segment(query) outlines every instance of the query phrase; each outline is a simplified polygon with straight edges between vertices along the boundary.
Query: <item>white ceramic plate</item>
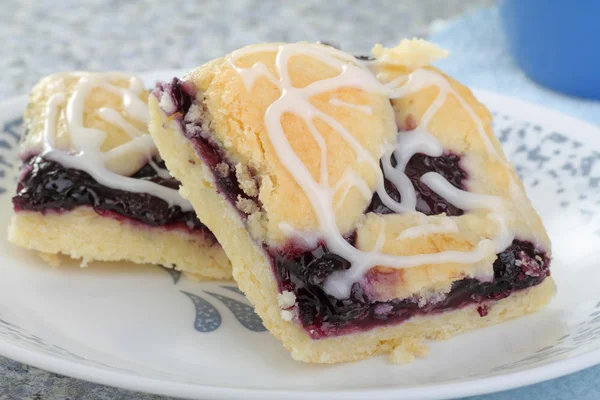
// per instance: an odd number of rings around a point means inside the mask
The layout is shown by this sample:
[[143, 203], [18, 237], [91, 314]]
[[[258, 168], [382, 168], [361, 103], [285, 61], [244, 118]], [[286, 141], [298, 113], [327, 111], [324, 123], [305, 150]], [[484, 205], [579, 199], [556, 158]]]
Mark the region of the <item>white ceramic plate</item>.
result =
[[[140, 391], [191, 398], [321, 399], [432, 399], [464, 396], [516, 387], [560, 376], [600, 362], [600, 188], [600, 129], [556, 112], [488, 92], [478, 92], [478, 97], [494, 112], [498, 136], [523, 178], [529, 194], [546, 225], [554, 244], [553, 275], [560, 291], [550, 306], [534, 315], [430, 345], [431, 355], [410, 365], [392, 365], [383, 357], [342, 365], [310, 365], [293, 361], [278, 341], [265, 332], [247, 302], [232, 283], [195, 283], [159, 267], [113, 264], [82, 269], [75, 267], [49, 268], [35, 254], [8, 245], [4, 234], [0, 234], [0, 354], [56, 373]], [[0, 231], [5, 231], [11, 212], [10, 198], [14, 189], [16, 156], [21, 114], [27, 100], [22, 97], [0, 104], [0, 206]], [[146, 74], [148, 86], [158, 78], [168, 79], [173, 73]], [[202, 319], [208, 312], [213, 318], [209, 321]]]

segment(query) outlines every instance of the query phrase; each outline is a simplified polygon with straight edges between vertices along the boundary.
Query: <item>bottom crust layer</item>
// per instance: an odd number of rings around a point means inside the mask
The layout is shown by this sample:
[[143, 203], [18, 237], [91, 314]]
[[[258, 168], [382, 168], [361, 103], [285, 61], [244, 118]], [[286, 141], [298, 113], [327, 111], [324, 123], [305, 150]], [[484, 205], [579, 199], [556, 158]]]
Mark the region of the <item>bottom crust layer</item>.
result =
[[179, 229], [168, 229], [123, 222], [113, 218], [100, 216], [90, 207], [80, 207], [68, 212], [43, 214], [38, 212], [20, 211], [13, 216], [9, 228], [8, 236], [10, 243], [42, 253], [46, 261], [53, 260], [47, 256], [61, 254], [76, 259], [80, 259], [83, 266], [92, 261], [129, 261], [140, 264], [156, 264], [177, 269], [200, 279], [231, 279], [231, 265], [222, 248], [211, 238], [207, 238], [201, 233], [192, 234]]
[[477, 309], [477, 305], [471, 305], [455, 310], [433, 315], [413, 317], [409, 320], [398, 325], [379, 328], [357, 334], [328, 338], [314, 341], [307, 338], [291, 341], [286, 345], [295, 359], [316, 363], [332, 363], [359, 360], [368, 356], [388, 354], [407, 340], [414, 340], [418, 341], [430, 339], [444, 340], [469, 331], [493, 325], [534, 312], [549, 303], [556, 291], [554, 282], [551, 277], [547, 277], [541, 284], [515, 293], [504, 299], [494, 302], [487, 303], [488, 313], [485, 317], [481, 317]]

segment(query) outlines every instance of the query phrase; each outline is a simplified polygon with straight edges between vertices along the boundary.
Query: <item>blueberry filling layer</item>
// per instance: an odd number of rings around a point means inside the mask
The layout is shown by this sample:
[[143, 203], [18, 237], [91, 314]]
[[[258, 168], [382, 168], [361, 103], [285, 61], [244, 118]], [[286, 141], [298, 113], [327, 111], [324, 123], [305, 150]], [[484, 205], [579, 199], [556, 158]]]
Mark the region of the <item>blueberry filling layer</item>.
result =
[[[34, 156], [24, 163], [16, 194], [12, 199], [15, 210], [19, 211], [23, 210], [44, 212], [49, 210], [66, 211], [82, 206], [90, 206], [100, 214], [126, 218], [152, 226], [173, 227], [184, 227], [192, 231], [201, 231], [213, 235], [198, 219], [193, 211], [182, 211], [179, 206], [171, 206], [164, 200], [145, 193], [136, 193], [113, 189], [100, 184], [86, 172], [77, 169], [67, 168], [54, 161], [46, 159], [42, 156]], [[152, 166], [147, 164], [131, 177], [149, 181], [177, 190], [180, 183], [174, 179], [166, 179], [159, 176]], [[159, 166], [164, 168], [164, 163], [158, 162]]]
[[[424, 301], [416, 298], [398, 299], [385, 302], [371, 301], [362, 283], [357, 282], [352, 286], [350, 298], [340, 300], [325, 293], [323, 289], [324, 282], [332, 272], [349, 269], [351, 263], [335, 254], [329, 253], [324, 243], [310, 251], [303, 250], [292, 243], [280, 249], [267, 250], [271, 256], [280, 292], [289, 291], [295, 294], [299, 321], [312, 338], [316, 339], [347, 334], [352, 332], [366, 330], [379, 326], [400, 323], [414, 316], [436, 313], [460, 308], [472, 304], [477, 304], [480, 316], [485, 316], [487, 312], [486, 302], [498, 300], [507, 297], [512, 293], [541, 283], [549, 274], [549, 259], [530, 242], [515, 240], [509, 248], [499, 254], [494, 264], [494, 279], [488, 283], [471, 278], [467, 278], [454, 282], [449, 293], [432, 301]], [[348, 242], [353, 243], [354, 239], [349, 237]]]
[[[463, 215], [464, 211], [452, 205], [446, 200], [431, 190], [420, 179], [426, 172], [436, 172], [443, 176], [448, 182], [459, 189], [466, 190], [464, 183], [468, 179], [468, 175], [461, 166], [461, 156], [451, 153], [446, 153], [438, 157], [432, 157], [422, 154], [417, 154], [412, 157], [405, 168], [405, 172], [415, 189], [417, 199], [416, 210], [426, 215], [436, 215], [444, 213], [449, 216], [458, 216]], [[389, 214], [394, 212], [383, 203], [376, 192], [366, 212], [373, 212], [379, 214]], [[400, 203], [401, 197], [396, 187], [389, 181], [385, 178], [385, 188], [388, 195], [396, 201]], [[392, 159], [392, 166], [396, 162]]]
[[[159, 83], [153, 93], [159, 100], [164, 96], [168, 96], [169, 102], [173, 107], [169, 110], [163, 109], [168, 115], [173, 117], [180, 122], [181, 128], [184, 135], [194, 147], [196, 152], [203, 162], [207, 166], [213, 171], [217, 191], [235, 205], [240, 198], [252, 201], [260, 207], [260, 203], [257, 197], [250, 197], [242, 190], [238, 181], [234, 165], [226, 158], [222, 149], [210, 136], [208, 132], [204, 131], [201, 120], [185, 118], [192, 105], [195, 94], [195, 89], [191, 83], [182, 81], [174, 77], [170, 83]], [[240, 217], [245, 218], [246, 214], [240, 212]], [[189, 160], [192, 164], [193, 160]]]

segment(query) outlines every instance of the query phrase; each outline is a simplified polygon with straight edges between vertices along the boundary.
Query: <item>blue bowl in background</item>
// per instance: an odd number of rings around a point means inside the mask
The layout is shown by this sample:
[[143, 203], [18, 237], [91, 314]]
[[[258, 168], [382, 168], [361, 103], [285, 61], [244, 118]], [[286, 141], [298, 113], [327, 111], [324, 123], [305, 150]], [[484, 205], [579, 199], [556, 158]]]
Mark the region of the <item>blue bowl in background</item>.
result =
[[510, 49], [516, 62], [531, 79], [547, 87], [575, 96], [600, 99], [600, 0], [503, 0], [499, 2], [500, 12]]

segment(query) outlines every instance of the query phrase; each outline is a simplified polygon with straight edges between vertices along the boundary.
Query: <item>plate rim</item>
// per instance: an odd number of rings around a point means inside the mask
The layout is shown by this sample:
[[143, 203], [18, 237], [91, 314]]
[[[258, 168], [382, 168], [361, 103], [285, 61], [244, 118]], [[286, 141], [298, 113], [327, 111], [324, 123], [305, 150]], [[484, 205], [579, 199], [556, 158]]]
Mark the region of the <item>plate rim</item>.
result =
[[506, 374], [502, 374], [491, 377], [470, 379], [463, 381], [422, 386], [396, 388], [392, 387], [381, 389], [328, 390], [275, 390], [251, 388], [236, 388], [176, 382], [172, 382], [103, 369], [98, 367], [65, 360], [55, 356], [36, 352], [4, 341], [0, 341], [0, 355], [19, 362], [54, 373], [108, 386], [152, 394], [190, 399], [207, 398], [229, 400], [236, 400], [240, 398], [263, 400], [278, 400], [282, 398], [303, 400], [309, 397], [336, 400], [357, 400], [364, 399], [366, 394], [384, 400], [396, 399], [401, 395], [404, 399], [427, 400], [446, 398], [448, 393], [452, 393], [451, 398], [456, 398], [504, 391], [546, 381], [580, 371], [600, 363], [600, 349], [568, 359], [558, 361], [541, 366]]
[[[375, 389], [331, 390], [272, 390], [261, 388], [238, 388], [168, 381], [104, 369], [32, 350], [0, 339], [0, 355], [16, 361], [59, 374], [108, 386], [147, 393], [193, 399], [198, 398], [238, 399], [242, 397], [252, 399], [293, 399], [320, 398], [349, 400], [362, 398], [366, 395], [387, 399], [396, 398], [401, 395], [408, 399], [432, 400], [447, 396], [451, 392], [451, 398], [484, 394], [512, 389], [558, 378], [600, 364], [600, 349], [566, 359], [556, 361], [540, 366], [490, 377], [476, 378], [455, 382], [407, 387], [390, 387]], [[475, 96], [485, 104], [485, 100], [496, 102], [508, 102], [516, 105], [514, 115], [525, 118], [529, 115], [551, 115], [553, 128], [566, 131], [570, 137], [586, 142], [597, 142], [600, 135], [600, 127], [557, 110], [491, 91], [472, 89]], [[15, 107], [15, 103], [27, 102], [28, 95], [19, 95], [0, 102], [0, 113], [5, 109]], [[173, 74], [178, 76], [184, 70], [158, 70], [139, 74], [142, 77]], [[598, 130], [599, 136], [589, 136], [581, 131]]]

